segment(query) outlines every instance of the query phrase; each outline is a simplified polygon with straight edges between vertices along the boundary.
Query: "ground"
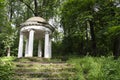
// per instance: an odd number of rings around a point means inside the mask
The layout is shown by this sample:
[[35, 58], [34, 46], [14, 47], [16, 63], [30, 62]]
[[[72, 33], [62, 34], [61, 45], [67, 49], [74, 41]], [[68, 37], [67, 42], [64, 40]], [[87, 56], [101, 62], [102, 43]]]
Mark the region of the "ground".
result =
[[74, 80], [72, 79], [75, 78], [75, 70], [74, 65], [69, 64], [64, 61], [63, 61], [60, 59], [50, 59], [40, 58], [35, 57], [31, 58], [22, 58], [14, 60], [15, 67], [14, 72], [15, 70], [15, 74], [14, 78], [20, 80], [72, 80], [70, 79]]

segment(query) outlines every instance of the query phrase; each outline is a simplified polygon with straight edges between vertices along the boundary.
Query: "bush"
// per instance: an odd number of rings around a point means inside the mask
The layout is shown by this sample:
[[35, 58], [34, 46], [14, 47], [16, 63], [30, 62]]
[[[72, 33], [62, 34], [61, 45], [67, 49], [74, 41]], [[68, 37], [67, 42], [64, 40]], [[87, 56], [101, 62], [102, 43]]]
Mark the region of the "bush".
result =
[[83, 58], [70, 58], [72, 59], [68, 60], [68, 63], [70, 63], [74, 65], [75, 65], [76, 71], [77, 69], [76, 75], [77, 73], [77, 80], [120, 80], [120, 59], [116, 60], [113, 59], [113, 57], [89, 57], [87, 56]]
[[13, 57], [8, 57], [10, 58], [6, 57], [1, 57], [0, 60], [0, 80], [12, 80], [13, 72], [13, 63], [11, 61], [15, 58]]

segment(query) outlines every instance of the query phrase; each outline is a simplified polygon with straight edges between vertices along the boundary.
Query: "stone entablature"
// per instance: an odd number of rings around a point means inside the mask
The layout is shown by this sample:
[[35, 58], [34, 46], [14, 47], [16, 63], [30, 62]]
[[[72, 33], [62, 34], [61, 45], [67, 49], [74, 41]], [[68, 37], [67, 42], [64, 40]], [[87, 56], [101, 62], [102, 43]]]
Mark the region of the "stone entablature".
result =
[[39, 22], [33, 21], [35, 22], [26, 22], [21, 24], [21, 27], [30, 26], [38, 27], [39, 26], [43, 26], [52, 30], [53, 32], [54, 30], [54, 28], [50, 25], [47, 23]]

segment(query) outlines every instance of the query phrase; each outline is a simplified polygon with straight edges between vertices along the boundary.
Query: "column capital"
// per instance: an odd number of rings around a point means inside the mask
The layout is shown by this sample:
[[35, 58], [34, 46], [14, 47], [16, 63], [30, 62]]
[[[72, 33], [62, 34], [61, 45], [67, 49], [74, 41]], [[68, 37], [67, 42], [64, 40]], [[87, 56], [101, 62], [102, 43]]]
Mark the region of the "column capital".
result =
[[50, 31], [45, 31], [45, 34], [50, 34]]
[[33, 29], [28, 29], [28, 31], [36, 31]]
[[24, 32], [20, 31], [20, 35], [23, 35], [23, 33]]

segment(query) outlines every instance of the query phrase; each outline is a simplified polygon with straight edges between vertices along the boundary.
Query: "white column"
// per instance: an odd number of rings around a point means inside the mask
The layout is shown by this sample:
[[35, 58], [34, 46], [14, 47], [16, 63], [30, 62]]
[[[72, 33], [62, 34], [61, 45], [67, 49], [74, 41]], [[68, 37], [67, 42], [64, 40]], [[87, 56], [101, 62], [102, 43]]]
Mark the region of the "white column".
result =
[[29, 39], [27, 37], [26, 41], [25, 50], [25, 56], [26, 58], [29, 54], [28, 53], [28, 49]]
[[49, 32], [45, 32], [45, 42], [44, 55], [45, 58], [50, 58], [49, 51]]
[[41, 40], [39, 40], [38, 49], [38, 57], [42, 57], [42, 47]]
[[30, 30], [29, 35], [29, 36], [28, 49], [28, 56], [26, 57], [32, 57], [33, 55], [33, 48], [34, 36], [34, 30]]
[[51, 37], [49, 40], [49, 55], [51, 59], [52, 56], [52, 46]]
[[18, 58], [23, 57], [23, 34], [24, 33], [20, 32], [19, 43], [18, 54]]

